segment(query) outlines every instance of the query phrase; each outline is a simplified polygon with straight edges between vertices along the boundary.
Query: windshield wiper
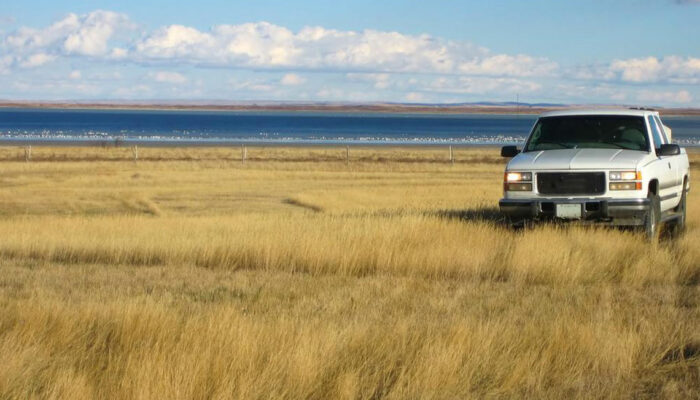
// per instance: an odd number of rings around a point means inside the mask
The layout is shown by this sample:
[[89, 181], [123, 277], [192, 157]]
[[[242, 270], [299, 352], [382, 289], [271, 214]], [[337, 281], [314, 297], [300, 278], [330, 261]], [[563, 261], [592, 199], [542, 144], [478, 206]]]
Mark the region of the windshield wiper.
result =
[[620, 149], [622, 149], [633, 150], [633, 149], [629, 147], [623, 146], [617, 143], [607, 142], [601, 142], [601, 144], [610, 145], [614, 146]]
[[548, 141], [546, 142], [539, 142], [537, 145], [549, 144], [561, 146], [564, 149], [569, 149], [573, 147], [564, 143], [558, 142], [552, 142]]

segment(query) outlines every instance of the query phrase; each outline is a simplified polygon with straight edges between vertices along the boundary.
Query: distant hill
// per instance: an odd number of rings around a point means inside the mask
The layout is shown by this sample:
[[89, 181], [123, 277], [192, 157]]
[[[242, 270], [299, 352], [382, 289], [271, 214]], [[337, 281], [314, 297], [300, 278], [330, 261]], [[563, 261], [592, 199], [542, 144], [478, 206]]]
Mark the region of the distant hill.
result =
[[[292, 112], [296, 111], [319, 112], [377, 112], [406, 113], [451, 113], [536, 114], [546, 111], [569, 108], [589, 108], [593, 107], [614, 108], [629, 107], [624, 105], [582, 105], [547, 103], [487, 102], [459, 103], [402, 103], [384, 102], [368, 103], [336, 102], [275, 102], [271, 101], [239, 102], [215, 100], [185, 101], [159, 100], [129, 101], [22, 101], [0, 100], [0, 107], [75, 109], [137, 109], [168, 110], [209, 110], [232, 111], [267, 111]], [[657, 108], [663, 115], [700, 115], [700, 109], [690, 108]]]

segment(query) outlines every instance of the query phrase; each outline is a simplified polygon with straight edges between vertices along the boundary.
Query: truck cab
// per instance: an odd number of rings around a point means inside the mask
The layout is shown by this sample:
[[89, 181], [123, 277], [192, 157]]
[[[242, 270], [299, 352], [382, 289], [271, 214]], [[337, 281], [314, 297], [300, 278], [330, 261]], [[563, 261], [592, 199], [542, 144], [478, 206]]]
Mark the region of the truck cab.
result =
[[643, 228], [649, 237], [656, 237], [661, 223], [668, 222], [680, 231], [685, 225], [686, 199], [689, 188], [689, 162], [685, 150], [672, 142], [671, 132], [662, 122], [658, 112], [644, 109], [604, 110], [568, 110], [545, 113], [538, 118], [522, 150], [514, 146], [504, 146], [501, 151], [502, 156], [511, 158], [505, 169], [503, 186], [504, 194], [499, 203], [500, 210], [513, 224], [549, 219], [572, 220], [621, 226], [637, 226]]

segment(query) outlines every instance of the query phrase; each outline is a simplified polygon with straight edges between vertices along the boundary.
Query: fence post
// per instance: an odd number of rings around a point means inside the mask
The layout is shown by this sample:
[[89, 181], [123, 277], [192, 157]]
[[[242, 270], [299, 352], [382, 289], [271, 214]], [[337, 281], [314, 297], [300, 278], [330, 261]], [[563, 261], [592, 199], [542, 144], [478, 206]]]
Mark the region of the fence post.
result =
[[32, 156], [32, 150], [31, 146], [26, 146], [25, 149], [25, 161], [28, 162], [31, 160]]
[[135, 163], [138, 159], [138, 149], [137, 145], [134, 145], [132, 148], [133, 158]]
[[241, 145], [241, 162], [244, 164], [247, 158], [247, 148], [245, 145]]
[[349, 165], [349, 146], [350, 145], [346, 146], [346, 165]]
[[450, 145], [449, 148], [449, 158], [451, 163], [454, 164], [453, 149], [452, 145]]

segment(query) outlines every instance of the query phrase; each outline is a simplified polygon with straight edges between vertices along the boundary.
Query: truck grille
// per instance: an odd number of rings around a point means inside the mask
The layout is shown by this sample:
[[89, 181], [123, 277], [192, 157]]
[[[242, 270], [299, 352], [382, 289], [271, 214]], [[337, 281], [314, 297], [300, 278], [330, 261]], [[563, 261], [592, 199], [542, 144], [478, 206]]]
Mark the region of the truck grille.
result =
[[592, 195], [603, 194], [605, 191], [605, 174], [602, 172], [594, 172], [590, 173], [537, 173], [537, 186], [539, 193], [543, 194], [562, 195]]

